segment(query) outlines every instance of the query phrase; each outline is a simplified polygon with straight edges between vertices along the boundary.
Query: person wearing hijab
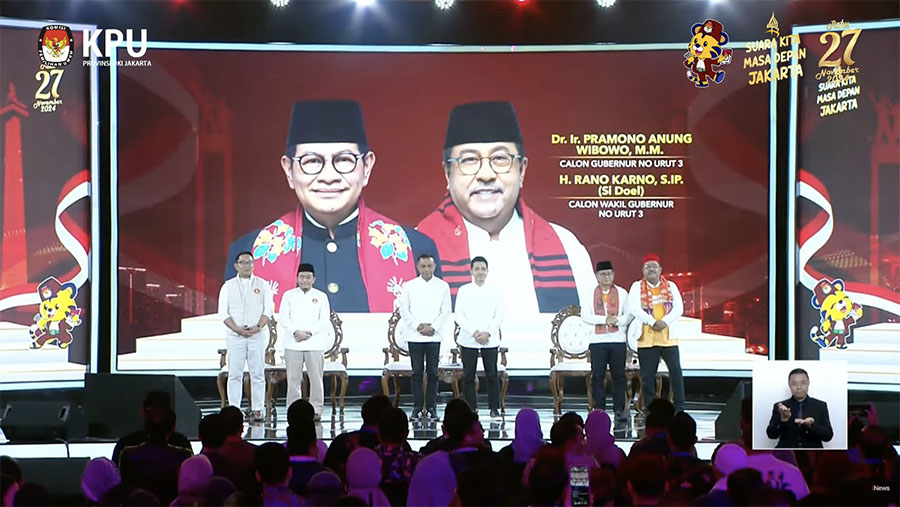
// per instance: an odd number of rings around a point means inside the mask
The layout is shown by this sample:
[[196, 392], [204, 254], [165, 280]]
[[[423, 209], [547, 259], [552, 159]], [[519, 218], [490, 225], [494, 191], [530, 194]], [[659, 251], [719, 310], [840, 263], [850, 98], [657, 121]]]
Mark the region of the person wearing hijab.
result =
[[455, 472], [450, 464], [449, 455], [444, 451], [437, 451], [424, 458], [417, 466], [411, 480], [408, 497], [407, 504], [424, 507], [447, 507], [453, 499], [457, 484]]
[[594, 410], [588, 416], [585, 427], [586, 443], [587, 450], [596, 460], [600, 465], [609, 464], [616, 468], [618, 468], [625, 455], [621, 449], [615, 445], [615, 438], [610, 432], [611, 421], [609, 416], [605, 411], [599, 410]]
[[170, 504], [173, 506], [181, 506], [202, 505], [205, 499], [206, 493], [206, 486], [213, 473], [212, 465], [206, 456], [201, 454], [189, 458], [183, 462], [179, 471], [178, 488], [178, 497]]
[[361, 447], [352, 452], [348, 458], [346, 471], [348, 494], [363, 499], [370, 507], [387, 507], [391, 505], [387, 497], [380, 488], [382, 461], [372, 449]]
[[104, 457], [91, 459], [86, 466], [82, 477], [81, 488], [87, 500], [92, 504], [100, 504], [103, 500], [105, 494], [112, 488], [121, 483], [121, 478], [118, 469], [112, 461]]
[[530, 408], [523, 408], [517, 413], [515, 423], [515, 436], [511, 444], [501, 449], [498, 453], [500, 461], [504, 464], [504, 473], [506, 477], [507, 491], [510, 496], [515, 496], [521, 489], [523, 473], [528, 462], [541, 447], [545, 445], [538, 412]]

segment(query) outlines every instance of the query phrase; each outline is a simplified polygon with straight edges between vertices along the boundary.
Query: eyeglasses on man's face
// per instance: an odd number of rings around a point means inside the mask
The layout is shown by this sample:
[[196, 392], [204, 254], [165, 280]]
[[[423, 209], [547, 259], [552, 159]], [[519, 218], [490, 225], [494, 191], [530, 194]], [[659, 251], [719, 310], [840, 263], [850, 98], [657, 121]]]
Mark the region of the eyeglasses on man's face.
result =
[[456, 165], [459, 171], [464, 175], [474, 175], [478, 173], [482, 166], [484, 160], [487, 159], [492, 170], [497, 174], [504, 174], [509, 172], [514, 165], [515, 161], [524, 158], [520, 155], [514, 155], [502, 152], [485, 157], [481, 157], [474, 154], [464, 154], [458, 157], [448, 159], [447, 162], [452, 165]]
[[[326, 165], [327, 157], [323, 155], [315, 153], [304, 153], [306, 154], [290, 158], [298, 164], [302, 172], [307, 175], [317, 175], [323, 171]], [[353, 172], [357, 167], [361, 158], [366, 155], [349, 152], [342, 152], [332, 155], [330, 158], [332, 167], [340, 174], [347, 174]]]
[[248, 266], [253, 264], [253, 261], [251, 260], [239, 260], [241, 261], [236, 261], [236, 263], [235, 264], [243, 266]]

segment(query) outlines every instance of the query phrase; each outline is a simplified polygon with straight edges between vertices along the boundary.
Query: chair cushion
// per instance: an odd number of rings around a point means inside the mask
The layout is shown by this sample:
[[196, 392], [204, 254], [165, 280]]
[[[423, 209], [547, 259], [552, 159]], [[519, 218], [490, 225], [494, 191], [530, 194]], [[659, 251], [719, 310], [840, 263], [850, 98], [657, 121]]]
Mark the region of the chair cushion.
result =
[[[224, 373], [226, 374], [229, 372], [227, 363], [225, 366], [224, 366], [220, 369], [220, 373]], [[243, 371], [245, 373], [249, 373], [249, 369], [246, 363], [245, 363]]]
[[560, 325], [557, 337], [560, 347], [569, 354], [577, 355], [583, 353], [588, 350], [593, 329], [584, 323], [580, 318], [574, 317], [568, 317]]
[[391, 362], [384, 366], [384, 370], [390, 372], [412, 372], [412, 367], [410, 362]]
[[329, 374], [346, 373], [347, 371], [346, 367], [340, 362], [334, 361], [326, 361], [324, 365], [324, 373]]
[[591, 367], [590, 363], [577, 361], [567, 361], [565, 362], [557, 363], [552, 369], [551, 367], [551, 372], [583, 372], [588, 373], [591, 371]]

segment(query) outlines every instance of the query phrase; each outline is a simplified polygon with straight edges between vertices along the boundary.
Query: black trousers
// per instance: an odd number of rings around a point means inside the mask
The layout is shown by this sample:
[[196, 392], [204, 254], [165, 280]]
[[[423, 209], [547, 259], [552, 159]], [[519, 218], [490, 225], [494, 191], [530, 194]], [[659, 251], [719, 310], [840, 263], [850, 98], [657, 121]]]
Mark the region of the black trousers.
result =
[[645, 408], [656, 396], [656, 379], [660, 358], [665, 361], [669, 374], [670, 385], [674, 395], [674, 404], [676, 412], [685, 410], [685, 398], [683, 376], [680, 362], [679, 347], [675, 346], [663, 347], [657, 346], [637, 349], [640, 363], [642, 387]]
[[460, 347], [464, 376], [464, 398], [473, 411], [477, 408], [476, 376], [478, 355], [480, 350], [486, 376], [489, 406], [489, 410], [500, 410], [500, 388], [498, 370], [498, 347], [486, 348], [479, 349], [475, 348]]
[[612, 389], [613, 407], [616, 418], [624, 418], [625, 402], [625, 371], [626, 349], [625, 343], [596, 343], [589, 346], [591, 360], [592, 380], [591, 386], [595, 409], [605, 410], [606, 396], [604, 384], [606, 368], [608, 364], [612, 379]]
[[[427, 342], [421, 343], [409, 342], [408, 346], [412, 369], [411, 386], [414, 404], [414, 412], [424, 408], [430, 411], [435, 411], [438, 382], [438, 367], [440, 348], [440, 342]], [[427, 381], [423, 392], [423, 373], [427, 374]]]

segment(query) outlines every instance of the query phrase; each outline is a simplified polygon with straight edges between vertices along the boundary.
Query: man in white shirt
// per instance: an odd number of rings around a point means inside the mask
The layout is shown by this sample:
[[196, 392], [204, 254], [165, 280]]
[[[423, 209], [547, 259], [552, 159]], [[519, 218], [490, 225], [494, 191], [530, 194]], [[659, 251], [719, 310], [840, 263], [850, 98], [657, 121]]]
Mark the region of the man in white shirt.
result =
[[265, 327], [274, 312], [273, 294], [267, 281], [253, 275], [253, 258], [251, 252], [241, 252], [236, 255], [234, 265], [237, 276], [226, 281], [220, 290], [218, 302], [218, 312], [227, 328], [226, 336], [228, 373], [227, 392], [229, 404], [238, 408], [241, 406], [244, 368], [245, 362], [250, 373], [251, 393], [250, 419], [254, 422], [261, 422], [265, 387], [264, 374], [264, 352], [268, 341]]
[[488, 399], [491, 418], [500, 419], [500, 389], [497, 362], [498, 350], [501, 337], [500, 328], [504, 314], [502, 296], [494, 285], [485, 285], [488, 272], [488, 261], [483, 257], [477, 256], [469, 263], [473, 282], [461, 286], [457, 295], [455, 311], [456, 322], [460, 329], [457, 341], [460, 349], [464, 373], [464, 396], [472, 410], [477, 410], [477, 394], [475, 385], [478, 356], [481, 355], [487, 381]]
[[454, 297], [460, 286], [470, 282], [469, 264], [472, 257], [482, 255], [492, 266], [491, 283], [504, 288], [506, 304], [520, 314], [552, 313], [590, 297], [593, 287], [593, 267], [587, 250], [570, 231], [541, 217], [525, 203], [520, 194], [529, 160], [525, 155], [523, 139], [515, 110], [510, 102], [477, 102], [455, 106], [450, 113], [443, 152], [443, 165], [449, 192], [437, 209], [422, 220], [416, 229], [434, 240], [440, 256], [442, 276], [450, 285]]
[[625, 413], [625, 388], [626, 330], [633, 317], [628, 309], [628, 294], [625, 289], [614, 284], [614, 271], [611, 261], [606, 260], [596, 263], [596, 279], [598, 283], [594, 291], [591, 308], [582, 307], [581, 315], [583, 321], [594, 326], [594, 333], [591, 338], [590, 352], [592, 375], [592, 397], [596, 408], [605, 411], [606, 394], [604, 388], [605, 375], [608, 364], [612, 379], [612, 393], [616, 427], [622, 427], [627, 421]]
[[297, 276], [297, 288], [288, 290], [282, 297], [279, 318], [282, 326], [287, 333], [285, 337], [284, 346], [287, 383], [287, 407], [300, 398], [304, 363], [308, 374], [310, 389], [310, 403], [315, 411], [315, 420], [321, 420], [324, 403], [323, 371], [324, 367], [324, 351], [330, 348], [333, 342], [331, 333], [333, 329], [330, 318], [330, 304], [327, 294], [313, 287], [315, 280], [315, 270], [312, 264], [304, 263], [299, 266]]
[[683, 301], [679, 290], [675, 283], [668, 280], [663, 276], [659, 256], [652, 253], [645, 256], [642, 268], [643, 278], [633, 283], [629, 291], [628, 302], [629, 309], [636, 321], [629, 330], [629, 335], [636, 337], [645, 405], [655, 398], [655, 381], [660, 359], [665, 360], [674, 396], [675, 411], [683, 411], [685, 404], [684, 386], [677, 339], [671, 336], [669, 326], [683, 315]]
[[[418, 257], [416, 265], [419, 276], [403, 284], [399, 307], [404, 340], [408, 343], [408, 347], [412, 368], [411, 388], [414, 402], [413, 418], [428, 418], [437, 419], [436, 401], [438, 380], [438, 363], [443, 329], [451, 313], [451, 303], [449, 285], [444, 281], [434, 276], [435, 262], [432, 256], [424, 254]], [[423, 371], [428, 377], [423, 393]]]

